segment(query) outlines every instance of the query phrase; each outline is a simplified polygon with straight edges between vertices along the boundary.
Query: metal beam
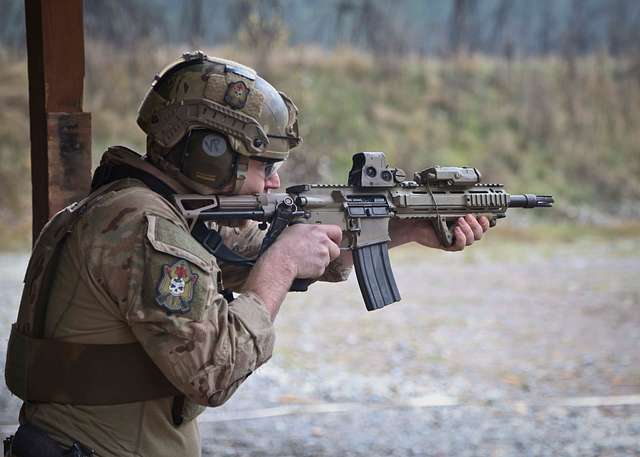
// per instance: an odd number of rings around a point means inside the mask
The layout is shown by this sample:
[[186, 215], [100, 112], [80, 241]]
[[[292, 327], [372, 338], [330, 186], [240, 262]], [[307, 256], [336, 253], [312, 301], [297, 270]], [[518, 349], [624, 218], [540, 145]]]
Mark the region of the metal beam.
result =
[[34, 242], [41, 229], [50, 217], [65, 206], [87, 194], [90, 186], [91, 156], [91, 115], [82, 111], [84, 72], [83, 0], [25, 0], [28, 60], [29, 93], [33, 218], [33, 238]]

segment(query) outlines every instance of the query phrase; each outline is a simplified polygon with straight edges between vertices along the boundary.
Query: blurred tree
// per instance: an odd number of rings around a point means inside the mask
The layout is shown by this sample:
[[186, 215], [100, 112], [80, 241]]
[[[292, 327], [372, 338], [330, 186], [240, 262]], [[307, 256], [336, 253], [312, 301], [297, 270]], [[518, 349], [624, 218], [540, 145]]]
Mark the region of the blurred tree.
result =
[[637, 52], [640, 47], [640, 3], [636, 0], [610, 0], [608, 7], [608, 19], [606, 27], [607, 48], [612, 55], [619, 55], [629, 51], [633, 52]]
[[564, 42], [564, 51], [567, 56], [574, 56], [583, 54], [589, 50], [593, 41], [592, 19], [595, 17], [596, 10], [592, 8], [590, 0], [572, 0], [571, 4], [570, 11], [567, 17], [567, 24]]
[[540, 18], [537, 35], [538, 44], [537, 45], [537, 52], [543, 55], [547, 55], [553, 51], [553, 32], [556, 27], [556, 15], [554, 11], [555, 0], [540, 0], [539, 3], [541, 9]]
[[204, 21], [203, 0], [189, 0], [185, 2], [185, 6], [182, 12], [182, 23], [187, 36], [187, 40], [192, 50], [202, 47], [202, 43], [204, 36]]
[[406, 47], [405, 36], [398, 24], [398, 18], [397, 14], [400, 9], [397, 5], [392, 5], [393, 8], [385, 10], [383, 5], [390, 6], [385, 2], [381, 2], [374, 0], [363, 0], [355, 10], [357, 17], [354, 25], [353, 34], [354, 42], [362, 42], [366, 48], [371, 50], [376, 56], [401, 55], [406, 52]]
[[[606, 48], [612, 55], [636, 54], [640, 43], [640, 0], [500, 0], [399, 0], [393, 3], [382, 0], [330, 0], [323, 2], [311, 0], [218, 0], [211, 2], [200, 0], [102, 0], [85, 2], [85, 21], [87, 38], [107, 42], [116, 47], [124, 47], [143, 40], [173, 44], [188, 43], [192, 48], [258, 39], [259, 48], [255, 50], [256, 56], [271, 55], [272, 45], [311, 43], [331, 48], [342, 44], [369, 50], [378, 55], [401, 54], [412, 52], [423, 54], [473, 52], [506, 56], [522, 56], [556, 54], [578, 56]], [[24, 53], [24, 0], [0, 0], [0, 46]]]
[[471, 23], [473, 16], [476, 12], [477, 0], [453, 0], [450, 18], [449, 39], [449, 49], [452, 54], [458, 54], [470, 52], [470, 41]]
[[166, 17], [158, 7], [152, 2], [144, 0], [102, 0], [85, 2], [85, 22], [86, 34], [91, 37], [103, 40], [118, 47], [130, 46], [137, 41], [150, 40], [165, 35], [168, 27]]
[[492, 31], [489, 45], [492, 50], [497, 53], [502, 53], [510, 60], [513, 55], [513, 38], [510, 29], [510, 22], [512, 18], [512, 11], [514, 4], [512, 0], [500, 0], [497, 5], [493, 13], [493, 29]]
[[274, 63], [271, 58], [274, 51], [288, 42], [288, 31], [283, 19], [283, 8], [281, 0], [239, 0], [231, 4], [230, 17], [239, 43], [254, 54], [255, 68], [268, 79], [270, 67]]
[[14, 49], [26, 48], [25, 35], [25, 28], [24, 5], [23, 1], [11, 0], [0, 0], [0, 43], [7, 47]]
[[344, 30], [346, 27], [346, 23], [349, 16], [352, 16], [357, 8], [356, 2], [353, 0], [340, 0], [336, 2], [335, 7], [336, 18], [335, 21], [335, 34], [337, 43], [342, 43], [344, 39]]

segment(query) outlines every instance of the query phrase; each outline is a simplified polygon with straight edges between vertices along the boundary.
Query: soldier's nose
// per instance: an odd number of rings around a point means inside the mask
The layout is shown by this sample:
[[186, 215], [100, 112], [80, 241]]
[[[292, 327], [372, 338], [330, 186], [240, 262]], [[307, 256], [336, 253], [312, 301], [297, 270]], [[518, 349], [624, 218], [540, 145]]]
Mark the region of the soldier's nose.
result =
[[279, 176], [277, 172], [275, 172], [269, 176], [265, 181], [265, 190], [274, 189], [276, 189], [280, 187], [280, 180]]

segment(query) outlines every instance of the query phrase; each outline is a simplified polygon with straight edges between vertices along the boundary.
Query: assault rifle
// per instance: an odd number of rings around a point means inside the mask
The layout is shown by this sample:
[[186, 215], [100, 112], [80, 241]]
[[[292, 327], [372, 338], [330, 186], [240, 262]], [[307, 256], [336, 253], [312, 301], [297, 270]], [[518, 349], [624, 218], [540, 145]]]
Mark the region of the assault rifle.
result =
[[[400, 300], [400, 295], [396, 285], [388, 257], [389, 219], [425, 219], [431, 222], [442, 244], [447, 247], [453, 245], [454, 237], [451, 228], [459, 217], [469, 214], [487, 217], [493, 227], [497, 219], [505, 217], [508, 207], [530, 208], [552, 207], [553, 197], [530, 194], [509, 195], [500, 184], [482, 184], [479, 170], [471, 167], [431, 167], [415, 173], [412, 180], [408, 180], [404, 171], [389, 166], [382, 152], [363, 152], [353, 155], [353, 165], [346, 185], [314, 184], [295, 185], [286, 189], [286, 193], [269, 193], [225, 196], [175, 195], [176, 204], [186, 218], [195, 221], [214, 221], [248, 219], [260, 221], [263, 229], [270, 223], [261, 251], [265, 250], [287, 226], [295, 223], [339, 225], [343, 233], [341, 248], [352, 249], [354, 265], [359, 285], [367, 310], [371, 311]], [[306, 290], [310, 280], [296, 280], [291, 290]]]

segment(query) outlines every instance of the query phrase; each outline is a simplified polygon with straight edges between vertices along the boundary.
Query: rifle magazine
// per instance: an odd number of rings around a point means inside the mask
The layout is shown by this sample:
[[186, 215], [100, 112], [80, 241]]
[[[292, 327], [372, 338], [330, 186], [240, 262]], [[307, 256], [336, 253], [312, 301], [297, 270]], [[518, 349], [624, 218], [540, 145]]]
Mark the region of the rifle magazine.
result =
[[353, 254], [354, 265], [359, 286], [368, 311], [379, 309], [389, 304], [399, 301], [401, 298], [394, 278], [388, 254], [388, 247], [387, 242], [383, 242], [354, 249]]

